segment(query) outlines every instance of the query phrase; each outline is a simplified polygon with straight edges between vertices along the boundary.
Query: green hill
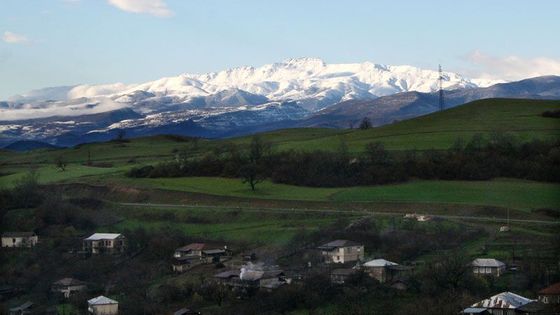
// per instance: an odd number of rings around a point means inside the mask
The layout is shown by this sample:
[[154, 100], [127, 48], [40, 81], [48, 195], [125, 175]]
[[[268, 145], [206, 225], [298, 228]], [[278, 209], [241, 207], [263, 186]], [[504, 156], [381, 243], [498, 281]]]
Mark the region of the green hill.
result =
[[[387, 148], [393, 150], [416, 149], [420, 150], [431, 149], [444, 149], [449, 147], [460, 137], [466, 140], [470, 139], [473, 135], [479, 133], [488, 135], [495, 132], [509, 133], [522, 141], [534, 139], [551, 139], [560, 137], [560, 120], [553, 118], [546, 118], [541, 116], [542, 112], [560, 109], [560, 101], [522, 100], [500, 99], [489, 99], [477, 101], [447, 110], [377, 128], [366, 130], [344, 130], [334, 134], [315, 129], [303, 132], [299, 129], [277, 131], [263, 134], [264, 138], [278, 145], [278, 148], [285, 149], [289, 148], [306, 150], [319, 149], [336, 149], [340, 143], [340, 139], [344, 139], [352, 151], [361, 151], [367, 142], [376, 141], [383, 142]], [[248, 141], [245, 139], [235, 139], [239, 141]]]
[[[387, 148], [393, 150], [416, 149], [420, 150], [449, 148], [460, 137], [466, 140], [478, 133], [488, 135], [495, 132], [503, 132], [513, 135], [521, 141], [535, 139], [557, 139], [560, 135], [560, 119], [542, 117], [542, 112], [560, 109], [560, 101], [489, 99], [474, 102], [458, 107], [386, 126], [364, 130], [343, 130], [312, 128], [279, 130], [260, 134], [263, 139], [272, 143], [274, 150], [294, 149], [299, 150], [337, 150], [343, 140], [352, 152], [360, 152], [368, 142], [379, 141], [384, 143]], [[186, 148], [189, 155], [196, 156], [221, 148], [228, 143], [246, 144], [251, 140], [251, 136], [216, 140], [201, 139], [196, 142], [192, 139], [172, 136], [156, 136], [132, 139], [126, 142], [113, 142], [85, 144], [74, 148], [58, 149], [43, 149], [27, 152], [0, 151], [0, 187], [8, 187], [30, 167], [38, 168], [42, 183], [72, 181], [78, 178], [114, 176], [122, 176], [123, 172], [133, 166], [170, 160], [175, 156], [178, 151]], [[61, 155], [68, 163], [67, 171], [59, 172], [54, 166], [54, 160]], [[91, 165], [86, 165], [89, 159]]]

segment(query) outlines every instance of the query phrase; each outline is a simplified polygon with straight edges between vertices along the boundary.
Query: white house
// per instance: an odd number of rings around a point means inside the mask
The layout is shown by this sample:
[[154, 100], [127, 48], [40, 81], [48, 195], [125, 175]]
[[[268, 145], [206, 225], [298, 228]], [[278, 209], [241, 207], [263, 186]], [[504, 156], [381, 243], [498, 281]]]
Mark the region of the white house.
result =
[[[470, 309], [484, 310], [490, 314], [499, 315], [510, 315], [523, 314], [527, 312], [521, 311], [523, 307], [534, 302], [535, 301], [513, 293], [511, 292], [503, 292], [471, 305]], [[469, 314], [464, 309], [463, 313]]]
[[497, 277], [501, 276], [505, 272], [506, 268], [506, 264], [498, 260], [490, 258], [476, 258], [471, 264], [473, 268], [473, 272], [476, 274], [485, 275], [491, 275]]
[[400, 266], [399, 264], [383, 259], [374, 259], [363, 264], [362, 266], [367, 273], [372, 277], [382, 283], [391, 281], [396, 278], [402, 272], [409, 269], [408, 267]]
[[118, 302], [104, 296], [99, 296], [88, 300], [88, 313], [95, 315], [114, 315], [118, 314]]
[[361, 261], [364, 259], [364, 245], [352, 241], [344, 240], [336, 240], [331, 242], [324, 244], [318, 247], [326, 263], [342, 263]]
[[125, 238], [122, 234], [112, 233], [95, 233], [83, 240], [83, 250], [87, 252], [92, 254], [109, 253], [120, 253], [124, 252], [126, 243], [125, 242]]
[[14, 248], [19, 247], [26, 247], [30, 248], [36, 245], [38, 241], [38, 236], [33, 232], [6, 232], [2, 234], [1, 241], [2, 247], [10, 247]]

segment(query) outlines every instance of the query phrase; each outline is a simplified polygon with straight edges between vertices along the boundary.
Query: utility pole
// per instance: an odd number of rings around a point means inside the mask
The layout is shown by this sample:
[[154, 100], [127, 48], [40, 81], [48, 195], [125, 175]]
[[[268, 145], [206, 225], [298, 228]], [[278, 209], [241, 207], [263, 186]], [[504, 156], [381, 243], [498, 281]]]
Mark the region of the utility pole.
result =
[[441, 64], [439, 66], [439, 79], [438, 77], [439, 85], [439, 110], [442, 111], [445, 109], [444, 101], [443, 82], [443, 74]]

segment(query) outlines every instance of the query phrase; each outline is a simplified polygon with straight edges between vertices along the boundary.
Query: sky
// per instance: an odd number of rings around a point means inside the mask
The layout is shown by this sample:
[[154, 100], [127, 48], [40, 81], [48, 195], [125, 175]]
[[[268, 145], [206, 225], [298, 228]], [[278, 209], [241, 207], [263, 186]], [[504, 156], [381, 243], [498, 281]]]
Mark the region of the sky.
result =
[[399, 65], [406, 64], [435, 70], [440, 62], [445, 70], [458, 72], [468, 77], [513, 80], [547, 74], [560, 74], [560, 44], [558, 32], [560, 28], [560, 1], [484, 0], [455, 1], [291, 0], [273, 1], [251, 0], [0, 0], [0, 100], [32, 89], [54, 86], [121, 82], [138, 83], [183, 73], [203, 73], [247, 65], [256, 66], [299, 57], [318, 57], [329, 63], [349, 63], [369, 61], [382, 64]]

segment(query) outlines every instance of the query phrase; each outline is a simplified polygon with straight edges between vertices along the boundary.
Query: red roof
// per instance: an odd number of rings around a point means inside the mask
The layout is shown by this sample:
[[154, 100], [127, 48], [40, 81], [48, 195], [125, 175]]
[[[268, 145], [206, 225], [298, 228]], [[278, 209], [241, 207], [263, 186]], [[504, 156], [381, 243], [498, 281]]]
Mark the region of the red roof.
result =
[[560, 295], [560, 282], [553, 284], [552, 285], [541, 290], [537, 293], [544, 295]]
[[204, 249], [204, 248], [206, 244], [204, 243], [193, 243], [188, 245], [187, 245], [178, 249], [178, 250], [185, 251], [196, 250], [200, 250]]

